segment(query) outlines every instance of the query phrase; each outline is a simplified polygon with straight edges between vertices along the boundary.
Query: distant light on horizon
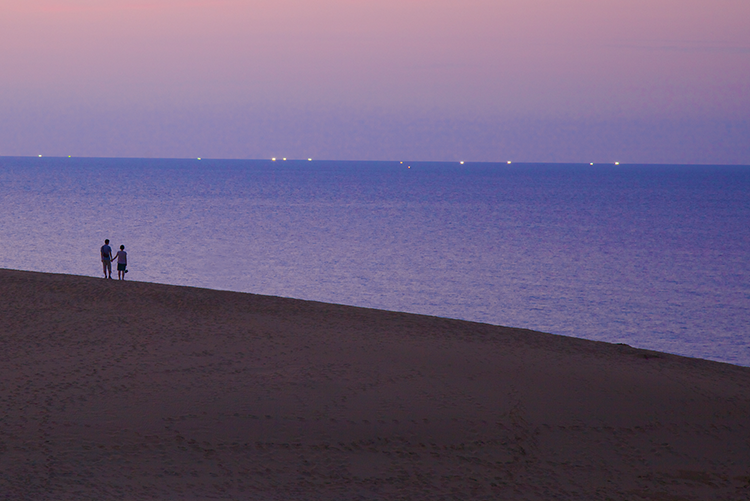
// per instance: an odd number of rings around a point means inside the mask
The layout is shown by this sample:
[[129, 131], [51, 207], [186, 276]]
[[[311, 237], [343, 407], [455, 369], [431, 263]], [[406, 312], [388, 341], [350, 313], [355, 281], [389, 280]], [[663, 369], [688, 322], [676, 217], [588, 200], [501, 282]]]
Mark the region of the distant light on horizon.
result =
[[621, 163], [619, 162], [615, 162], [615, 165], [619, 165]]
[[463, 161], [461, 161], [460, 164], [462, 165], [466, 162]]
[[507, 160], [507, 164], [511, 165], [509, 164], [513, 163], [509, 160], [508, 162]]
[[308, 161], [312, 161], [312, 158], [308, 158]]
[[42, 157], [41, 153], [40, 155], [39, 153], [38, 157]]
[[274, 157], [270, 160], [275, 161], [276, 161], [276, 158]]

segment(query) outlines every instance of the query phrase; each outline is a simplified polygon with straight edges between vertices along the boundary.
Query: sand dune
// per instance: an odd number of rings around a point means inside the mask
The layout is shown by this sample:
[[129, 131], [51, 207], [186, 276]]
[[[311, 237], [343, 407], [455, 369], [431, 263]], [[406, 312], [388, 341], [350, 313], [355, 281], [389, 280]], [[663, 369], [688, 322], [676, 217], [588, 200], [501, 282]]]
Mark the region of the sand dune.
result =
[[438, 499], [637, 500], [750, 499], [750, 368], [694, 359], [530, 331], [439, 318], [256, 295], [84, 277], [0, 270], [0, 500], [208, 499], [269, 500]]

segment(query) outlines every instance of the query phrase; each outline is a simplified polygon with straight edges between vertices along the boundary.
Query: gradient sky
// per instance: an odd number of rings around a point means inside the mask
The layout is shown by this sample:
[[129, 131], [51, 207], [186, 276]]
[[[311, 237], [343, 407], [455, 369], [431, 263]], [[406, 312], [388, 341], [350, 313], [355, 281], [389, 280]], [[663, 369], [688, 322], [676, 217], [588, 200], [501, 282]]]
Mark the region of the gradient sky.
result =
[[257, 158], [273, 157], [374, 160], [434, 160], [686, 163], [750, 163], [750, 0], [180, 0], [0, 0], [0, 155]]

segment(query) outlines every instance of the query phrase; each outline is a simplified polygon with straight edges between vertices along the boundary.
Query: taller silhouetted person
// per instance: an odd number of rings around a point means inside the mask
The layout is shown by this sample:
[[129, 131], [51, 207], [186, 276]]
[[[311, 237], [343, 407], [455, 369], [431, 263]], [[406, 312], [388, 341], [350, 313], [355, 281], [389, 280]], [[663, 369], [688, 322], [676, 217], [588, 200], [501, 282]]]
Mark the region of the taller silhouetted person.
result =
[[100, 249], [102, 265], [103, 265], [104, 278], [111, 278], [112, 271], [111, 262], [113, 258], [112, 255], [112, 250], [109, 244], [109, 239], [105, 239], [104, 245]]

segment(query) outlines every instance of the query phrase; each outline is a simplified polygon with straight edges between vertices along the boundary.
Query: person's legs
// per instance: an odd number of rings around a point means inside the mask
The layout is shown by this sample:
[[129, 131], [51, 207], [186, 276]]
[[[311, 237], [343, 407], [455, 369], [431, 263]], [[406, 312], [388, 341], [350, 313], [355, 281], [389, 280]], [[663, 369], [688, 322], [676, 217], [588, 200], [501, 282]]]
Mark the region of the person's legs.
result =
[[112, 278], [111, 275], [112, 274], [111, 261], [105, 260], [102, 261], [103, 266], [104, 278]]

